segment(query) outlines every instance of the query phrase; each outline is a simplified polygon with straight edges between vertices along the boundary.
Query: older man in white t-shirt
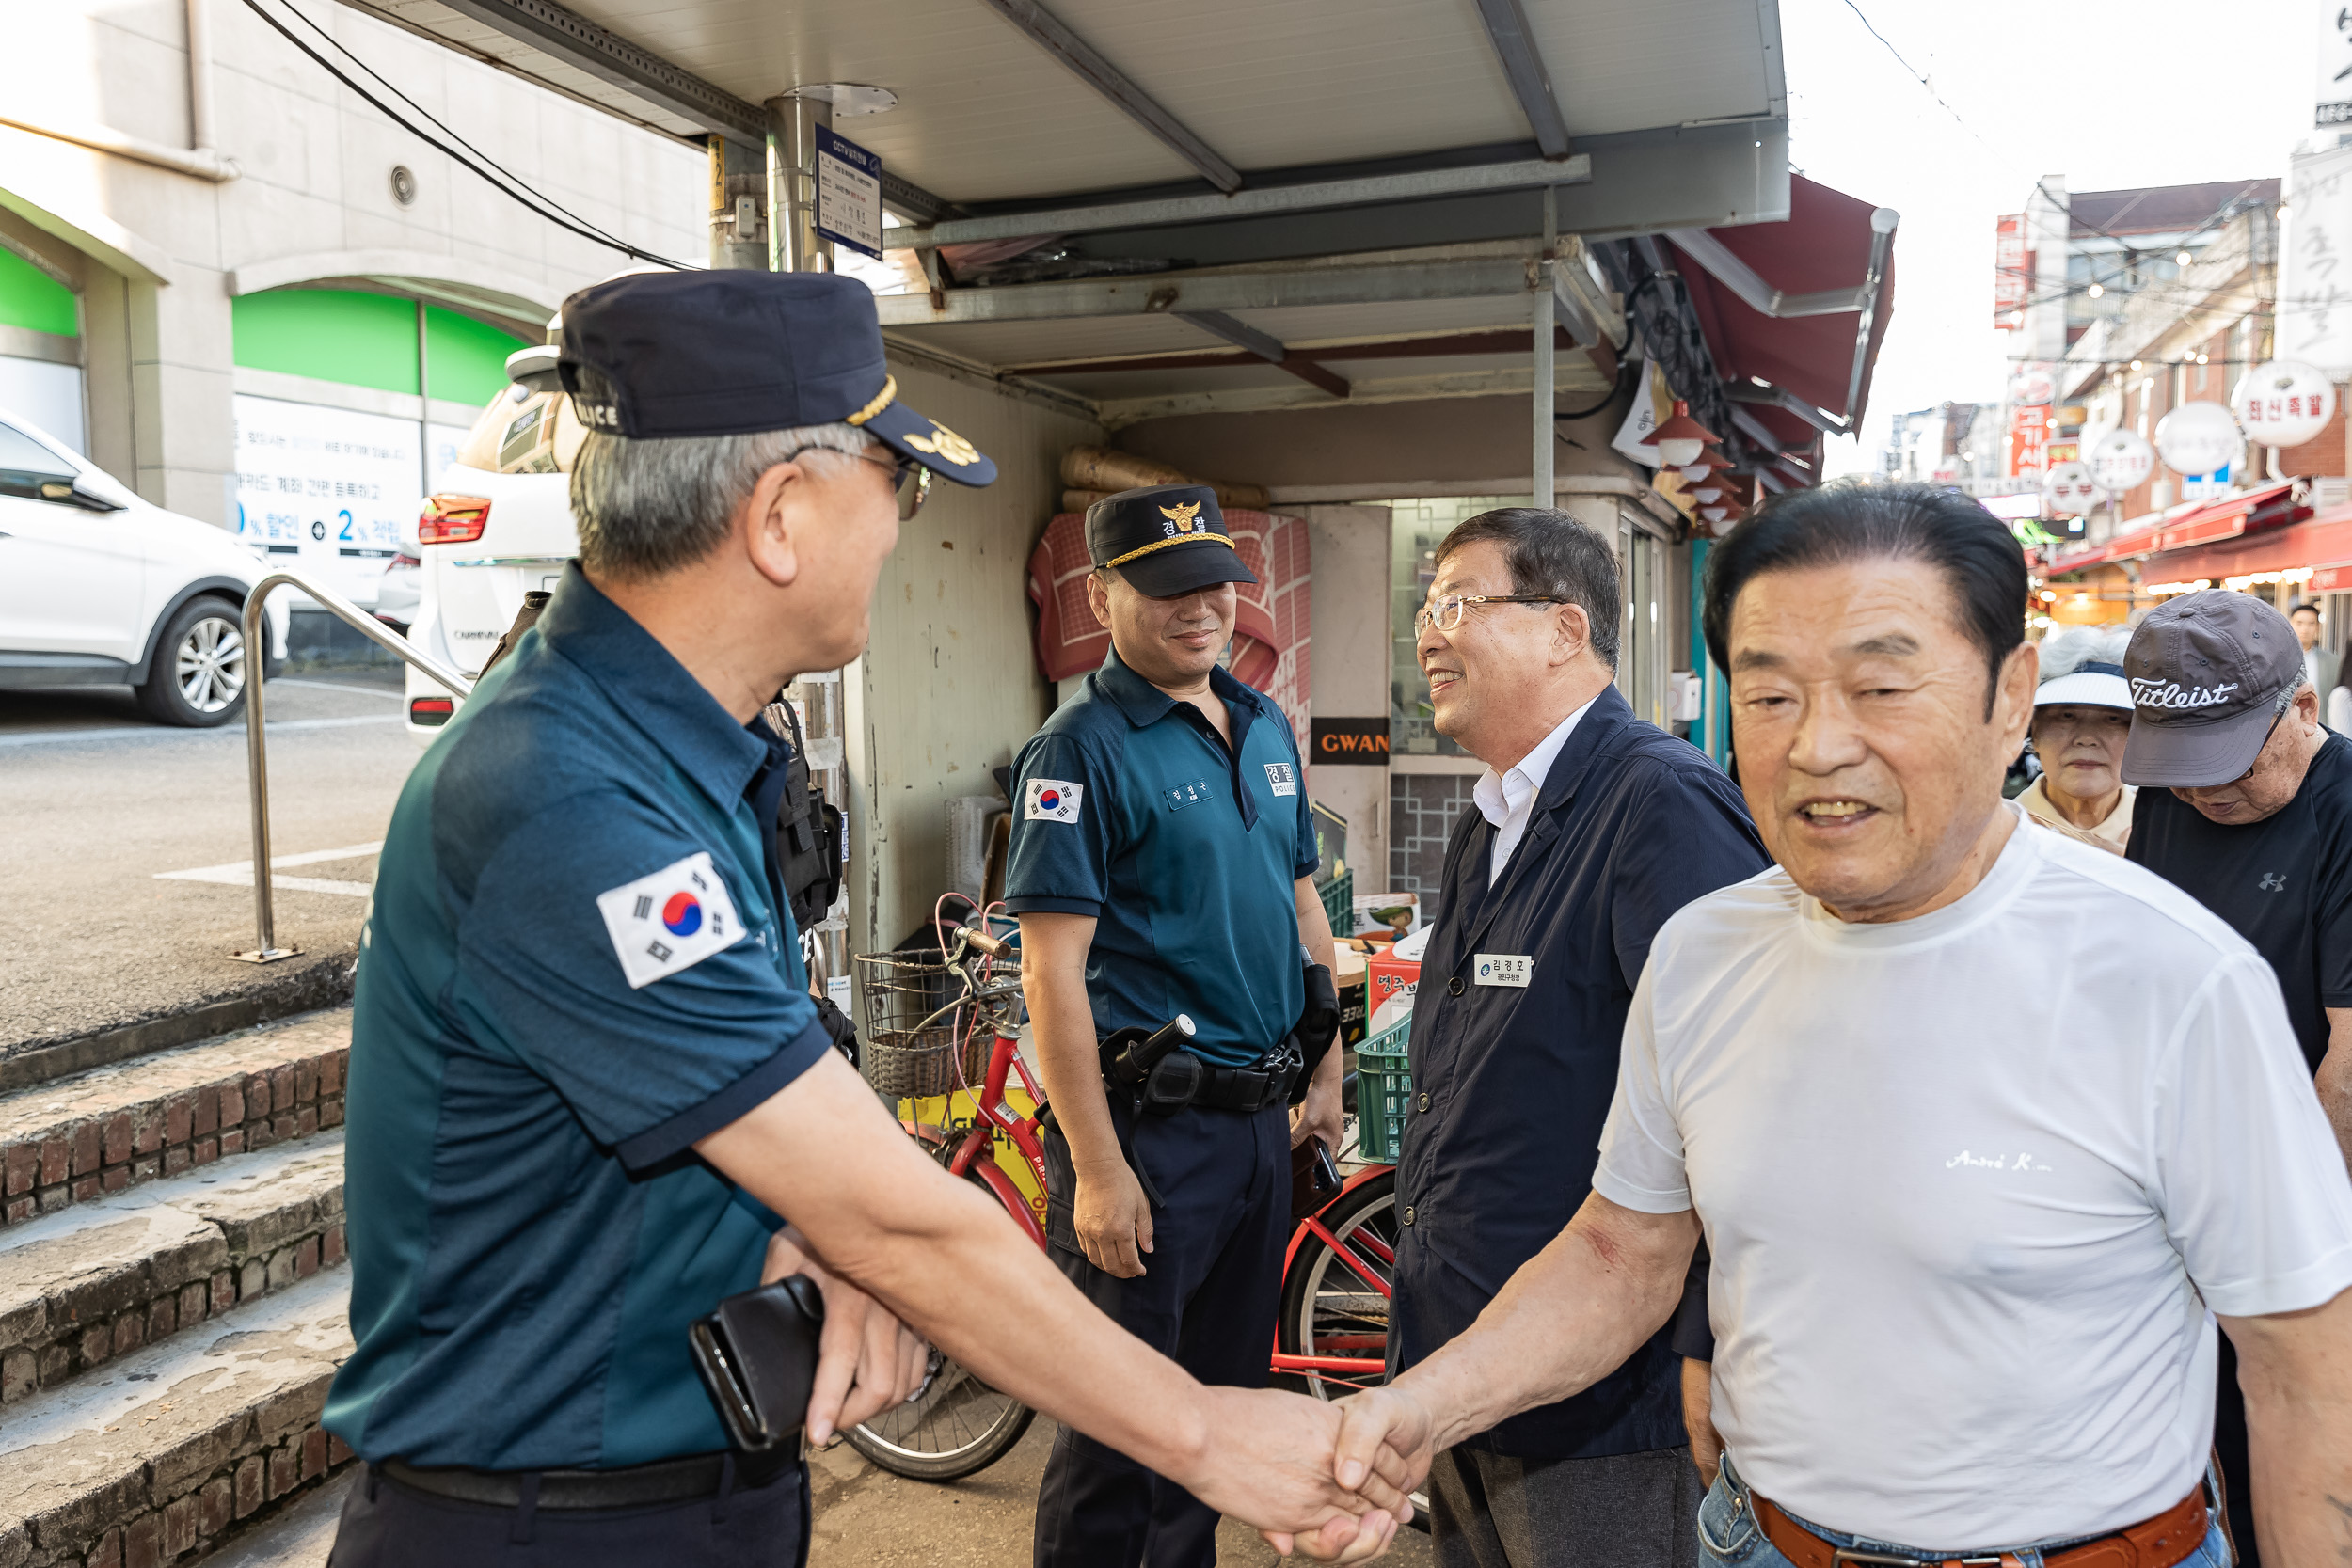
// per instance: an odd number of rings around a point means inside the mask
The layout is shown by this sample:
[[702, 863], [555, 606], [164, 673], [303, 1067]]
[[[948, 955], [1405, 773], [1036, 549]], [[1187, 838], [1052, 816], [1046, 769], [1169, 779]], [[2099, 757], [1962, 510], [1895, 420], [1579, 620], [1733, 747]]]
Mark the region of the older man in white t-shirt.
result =
[[1347, 1402], [1337, 1479], [1416, 1479], [1433, 1450], [1601, 1377], [1667, 1318], [1702, 1227], [1712, 1251], [1713, 1398], [1727, 1460], [1699, 1515], [1705, 1553], [1725, 1568], [1837, 1568], [1842, 1559], [2059, 1568], [2225, 1568], [2228, 1553], [2205, 1490], [2217, 1315], [2239, 1351], [2253, 1437], [2255, 1502], [2272, 1568], [2340, 1564], [2352, 1541], [2352, 1195], [2268, 968], [2223, 922], [2141, 868], [2052, 834], [2028, 832], [1998, 789], [2031, 716], [2036, 656], [2020, 642], [2027, 578], [2007, 530], [1966, 499], [1924, 485], [1785, 494], [1733, 533], [1709, 561], [1705, 630], [1728, 673], [1742, 786], [1777, 868], [1692, 903], [1661, 928], [1634, 1000], [1592, 1198], [1464, 1334], [1389, 1386]]

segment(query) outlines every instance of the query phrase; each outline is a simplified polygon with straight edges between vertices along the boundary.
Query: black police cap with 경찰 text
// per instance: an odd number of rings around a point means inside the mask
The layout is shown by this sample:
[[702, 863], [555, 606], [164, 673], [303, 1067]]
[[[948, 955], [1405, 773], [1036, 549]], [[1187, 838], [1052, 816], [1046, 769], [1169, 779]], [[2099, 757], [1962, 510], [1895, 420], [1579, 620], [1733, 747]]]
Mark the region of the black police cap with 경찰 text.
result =
[[995, 465], [960, 436], [903, 404], [886, 365], [872, 293], [856, 279], [836, 275], [717, 270], [628, 275], [584, 288], [564, 300], [561, 319], [560, 378], [584, 427], [637, 439], [741, 435], [844, 421], [857, 426], [940, 475], [970, 486], [987, 485], [996, 477]]
[[1127, 490], [1095, 502], [1086, 513], [1086, 537], [1092, 565], [1115, 569], [1137, 591], [1153, 598], [1176, 597], [1220, 582], [1255, 583], [1260, 579], [1238, 559], [1213, 489], [1205, 485], [1177, 484]]

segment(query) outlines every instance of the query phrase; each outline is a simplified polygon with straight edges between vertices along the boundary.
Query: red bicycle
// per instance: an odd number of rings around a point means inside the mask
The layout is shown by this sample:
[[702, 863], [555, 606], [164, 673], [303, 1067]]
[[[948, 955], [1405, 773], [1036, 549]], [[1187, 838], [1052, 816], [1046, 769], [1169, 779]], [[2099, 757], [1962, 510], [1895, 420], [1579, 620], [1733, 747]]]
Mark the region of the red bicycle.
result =
[[[998, 1163], [998, 1138], [1008, 1141], [1045, 1189], [1040, 1120], [1009, 1104], [1007, 1092], [1015, 1080], [1041, 1114], [1044, 1097], [1019, 1053], [1017, 948], [969, 925], [948, 930], [944, 953], [867, 957], [869, 1020], [880, 1025], [867, 1044], [869, 1080], [892, 1098], [970, 1097], [971, 1119], [929, 1123], [903, 1117], [902, 1124], [953, 1176], [981, 1184], [1041, 1249], [1046, 1243], [1041, 1207]], [[1385, 1382], [1390, 1295], [1397, 1239], [1393, 1165], [1366, 1164], [1350, 1175], [1329, 1203], [1298, 1225], [1289, 1244], [1269, 1370], [1316, 1397], [1329, 1400]], [[934, 1350], [926, 1384], [914, 1399], [850, 1431], [849, 1440], [869, 1462], [911, 1480], [948, 1481], [977, 1473], [1005, 1455], [1025, 1433], [1034, 1413]], [[982, 1037], [989, 1041], [983, 1066], [977, 1053]]]

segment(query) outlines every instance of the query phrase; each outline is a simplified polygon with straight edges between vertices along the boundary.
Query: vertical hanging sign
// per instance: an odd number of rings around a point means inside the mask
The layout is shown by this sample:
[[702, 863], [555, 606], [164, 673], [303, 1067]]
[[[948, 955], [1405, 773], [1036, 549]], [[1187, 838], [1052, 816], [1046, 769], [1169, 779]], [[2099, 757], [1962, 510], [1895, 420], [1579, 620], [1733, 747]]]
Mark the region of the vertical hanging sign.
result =
[[2317, 7], [2317, 48], [2313, 126], [2319, 129], [2352, 127], [2352, 8], [2336, 0], [2323, 0]]
[[816, 230], [820, 236], [878, 260], [882, 257], [882, 164], [880, 156], [842, 137], [826, 126], [815, 129], [817, 204]]

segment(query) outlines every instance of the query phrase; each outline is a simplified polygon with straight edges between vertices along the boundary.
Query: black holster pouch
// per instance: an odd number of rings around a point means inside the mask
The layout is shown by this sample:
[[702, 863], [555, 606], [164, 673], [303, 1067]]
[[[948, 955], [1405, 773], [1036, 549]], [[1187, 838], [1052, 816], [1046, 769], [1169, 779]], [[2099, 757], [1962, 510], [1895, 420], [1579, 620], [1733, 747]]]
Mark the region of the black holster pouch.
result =
[[1121, 1082], [1113, 1066], [1128, 1047], [1150, 1037], [1151, 1030], [1133, 1026], [1117, 1030], [1098, 1041], [1099, 1061], [1107, 1090], [1131, 1096], [1136, 1113], [1166, 1116], [1191, 1103], [1200, 1087], [1204, 1068], [1199, 1057], [1186, 1051], [1173, 1049], [1155, 1062], [1141, 1084], [1130, 1087]]
[[798, 715], [788, 702], [779, 702], [769, 707], [771, 725], [780, 715], [790, 747], [787, 784], [779, 802], [776, 826], [778, 867], [797, 929], [805, 931], [823, 919], [840, 895], [842, 879], [841, 856], [843, 814], [813, 787]]
[[1318, 1066], [1336, 1039], [1342, 1019], [1334, 979], [1328, 967], [1310, 961], [1302, 964], [1305, 996], [1303, 1009], [1291, 1036], [1301, 1060], [1289, 1090], [1289, 1104], [1300, 1104]]

